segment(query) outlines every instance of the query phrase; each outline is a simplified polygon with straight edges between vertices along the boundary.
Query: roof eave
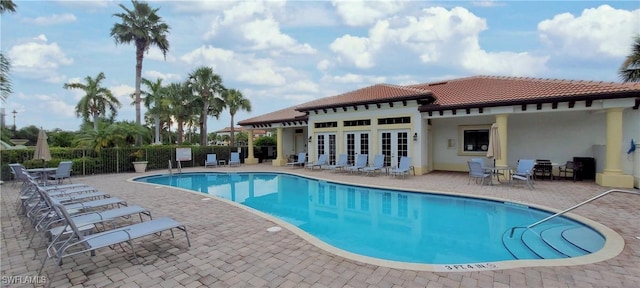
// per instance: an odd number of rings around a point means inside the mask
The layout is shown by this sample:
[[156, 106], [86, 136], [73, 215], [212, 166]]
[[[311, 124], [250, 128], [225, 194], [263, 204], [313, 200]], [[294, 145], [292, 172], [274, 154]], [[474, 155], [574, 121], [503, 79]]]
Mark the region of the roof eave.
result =
[[470, 103], [454, 105], [432, 105], [430, 104], [422, 105], [417, 109], [421, 112], [431, 112], [458, 109], [482, 108], [517, 105], [525, 105], [549, 103], [553, 103], [577, 101], [587, 101], [611, 99], [630, 98], [639, 97], [640, 95], [637, 91], [625, 91], [623, 92], [602, 93], [592, 94], [572, 95], [568, 95], [531, 99], [516, 99], [505, 101]]
[[315, 106], [300, 107], [295, 109], [296, 111], [305, 112], [316, 110], [329, 109], [348, 107], [360, 105], [369, 105], [380, 104], [384, 103], [405, 101], [420, 100], [425, 100], [431, 104], [435, 99], [432, 94], [421, 94], [419, 95], [414, 95], [394, 98], [380, 99], [364, 101], [358, 101], [336, 104], [319, 105]]

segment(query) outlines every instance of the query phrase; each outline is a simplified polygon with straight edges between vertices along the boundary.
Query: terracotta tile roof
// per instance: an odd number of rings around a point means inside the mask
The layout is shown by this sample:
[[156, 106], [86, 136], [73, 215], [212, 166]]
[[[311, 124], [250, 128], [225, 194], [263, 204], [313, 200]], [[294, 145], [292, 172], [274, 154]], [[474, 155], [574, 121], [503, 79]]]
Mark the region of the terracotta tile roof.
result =
[[297, 106], [290, 107], [279, 110], [269, 113], [258, 116], [240, 121], [238, 124], [244, 126], [262, 124], [278, 123], [290, 121], [306, 121], [308, 118], [305, 112], [296, 111]]
[[431, 90], [437, 100], [432, 104], [423, 106], [420, 110], [427, 111], [431, 108], [463, 106], [487, 106], [510, 105], [517, 103], [538, 102], [542, 101], [559, 100], [567, 101], [573, 98], [577, 100], [629, 97], [637, 97], [640, 92], [640, 83], [623, 83], [545, 79], [508, 77], [477, 76], [446, 81], [413, 85], [409, 87]]
[[419, 89], [411, 87], [399, 86], [387, 84], [379, 84], [367, 87], [335, 96], [327, 97], [319, 99], [299, 105], [295, 110], [302, 111], [307, 111], [315, 109], [322, 109], [346, 106], [356, 104], [369, 104], [389, 102], [389, 101], [414, 100], [422, 99], [427, 100], [431, 100], [431, 92], [426, 89]]

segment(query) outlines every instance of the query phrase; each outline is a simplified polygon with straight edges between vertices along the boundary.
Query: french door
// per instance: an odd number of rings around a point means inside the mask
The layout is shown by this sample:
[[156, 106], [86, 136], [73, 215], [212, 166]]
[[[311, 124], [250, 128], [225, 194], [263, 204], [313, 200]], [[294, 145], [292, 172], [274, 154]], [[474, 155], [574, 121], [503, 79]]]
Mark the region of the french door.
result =
[[355, 159], [357, 154], [369, 154], [369, 132], [347, 132], [345, 139], [345, 145], [349, 163], [355, 163]]
[[328, 161], [331, 165], [335, 164], [336, 154], [336, 133], [318, 133], [316, 137], [316, 156], [318, 157], [324, 154], [328, 155]]
[[380, 150], [383, 155], [385, 155], [385, 166], [396, 167], [398, 166], [401, 157], [408, 156], [409, 130], [395, 130], [393, 131], [380, 131]]

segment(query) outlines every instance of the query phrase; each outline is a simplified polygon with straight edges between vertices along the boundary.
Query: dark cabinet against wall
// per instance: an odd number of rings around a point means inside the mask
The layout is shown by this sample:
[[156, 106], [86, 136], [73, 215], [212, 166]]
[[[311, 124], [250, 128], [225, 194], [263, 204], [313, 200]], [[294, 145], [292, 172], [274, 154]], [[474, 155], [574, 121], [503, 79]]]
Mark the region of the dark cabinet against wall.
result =
[[596, 170], [595, 159], [591, 157], [573, 157], [573, 162], [580, 168], [577, 172], [577, 179], [582, 180], [582, 179], [587, 180], [595, 180]]

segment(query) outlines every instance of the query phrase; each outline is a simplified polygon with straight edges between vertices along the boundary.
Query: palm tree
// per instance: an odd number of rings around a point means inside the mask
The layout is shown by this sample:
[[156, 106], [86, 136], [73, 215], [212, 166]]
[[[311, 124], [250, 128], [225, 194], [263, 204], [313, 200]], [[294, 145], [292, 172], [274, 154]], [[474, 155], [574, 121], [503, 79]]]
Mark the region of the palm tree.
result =
[[11, 0], [4, 0], [0, 1], [0, 14], [8, 11], [9, 12], [15, 12], [16, 4]]
[[[135, 93], [136, 124], [141, 125], [140, 94], [142, 67], [144, 52], [148, 52], [149, 48], [153, 45], [158, 47], [161, 51], [166, 59], [166, 54], [169, 49], [169, 43], [167, 37], [170, 27], [162, 21], [161, 17], [156, 14], [159, 8], [153, 9], [145, 2], [140, 2], [132, 0], [134, 10], [129, 10], [122, 4], [118, 5], [126, 12], [114, 14], [114, 16], [119, 17], [122, 22], [114, 24], [110, 34], [114, 39], [117, 44], [125, 43], [128, 44], [133, 42], [136, 47], [136, 70]], [[136, 144], [140, 144], [139, 140]]]
[[621, 66], [619, 72], [619, 76], [622, 78], [623, 82], [640, 82], [640, 35], [637, 35], [634, 40], [634, 42], [632, 45], [632, 52], [625, 60]]
[[224, 89], [222, 85], [222, 80], [220, 76], [214, 73], [212, 68], [203, 66], [196, 69], [188, 75], [189, 81], [189, 85], [193, 94], [200, 98], [202, 110], [200, 114], [199, 125], [201, 134], [200, 135], [200, 145], [205, 146], [207, 145], [207, 119], [209, 115], [213, 116], [217, 119], [221, 111], [222, 102], [219, 98], [215, 98], [215, 95], [219, 95]]
[[155, 143], [157, 144], [161, 143], [160, 138], [160, 117], [162, 113], [162, 108], [161, 101], [164, 96], [164, 88], [162, 85], [163, 78], [159, 78], [154, 82], [152, 82], [146, 78], [142, 78], [142, 82], [148, 89], [148, 91], [141, 91], [141, 94], [145, 94], [144, 100], [144, 104], [150, 114], [154, 116], [155, 134]]
[[162, 101], [171, 113], [172, 118], [177, 122], [177, 131], [178, 135], [177, 144], [181, 145], [184, 139], [184, 124], [188, 119], [189, 117], [193, 115], [195, 111], [193, 105], [193, 98], [185, 84], [181, 83], [172, 83], [166, 87], [166, 96]]
[[[9, 73], [11, 65], [9, 60], [0, 52], [0, 100], [5, 101], [12, 92], [12, 87], [11, 82], [9, 77]], [[16, 6], [14, 2], [10, 0], [2, 0], [0, 3], [0, 15], [7, 11], [10, 12], [15, 13]]]
[[243, 96], [241, 92], [235, 89], [230, 89], [226, 90], [222, 93], [222, 99], [224, 103], [224, 107], [228, 109], [231, 117], [230, 136], [230, 146], [234, 148], [235, 141], [234, 136], [234, 117], [238, 110], [244, 110], [251, 113], [251, 105], [250, 101]]
[[85, 94], [78, 103], [75, 110], [78, 117], [82, 117], [86, 122], [91, 118], [93, 119], [94, 131], [98, 131], [98, 120], [99, 116], [104, 115], [108, 107], [109, 110], [112, 117], [117, 114], [117, 108], [121, 107], [119, 100], [114, 96], [110, 90], [104, 87], [101, 87], [101, 81], [105, 79], [104, 73], [100, 72], [95, 79], [88, 76], [85, 78], [86, 84], [78, 83], [65, 83], [63, 86], [64, 89], [78, 89], [83, 90]]
[[4, 57], [5, 56], [0, 52], [0, 99], [4, 102], [9, 96], [12, 92], [12, 85], [11, 81], [9, 77], [9, 73], [11, 65], [8, 59]]

